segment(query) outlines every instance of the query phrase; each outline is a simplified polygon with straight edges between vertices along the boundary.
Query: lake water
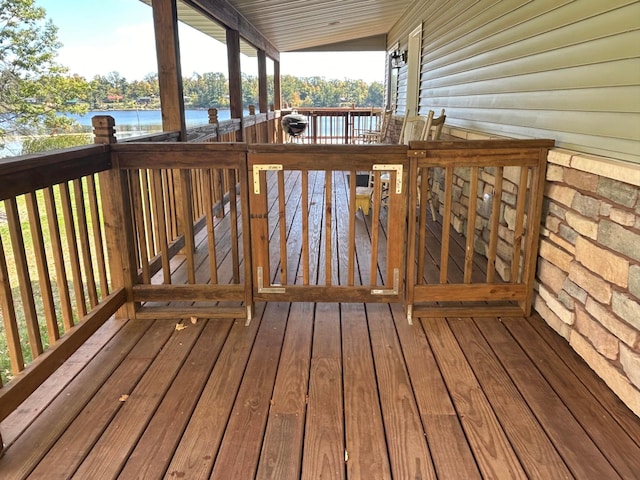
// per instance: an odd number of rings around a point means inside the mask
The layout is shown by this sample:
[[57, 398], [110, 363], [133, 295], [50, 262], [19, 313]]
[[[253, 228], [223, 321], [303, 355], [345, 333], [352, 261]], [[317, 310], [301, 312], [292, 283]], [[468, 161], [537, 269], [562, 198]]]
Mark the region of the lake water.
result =
[[[115, 119], [116, 138], [123, 138], [148, 134], [162, 131], [161, 110], [110, 110], [106, 111], [92, 110], [83, 115], [67, 114], [65, 115], [76, 120], [87, 132], [91, 132], [92, 118], [97, 115], [110, 115]], [[208, 124], [208, 110], [185, 110], [185, 117], [187, 128], [192, 128]], [[19, 155], [21, 151], [21, 143], [19, 138], [7, 139], [5, 149], [0, 149], [0, 158], [6, 156]], [[220, 121], [230, 119], [230, 111], [226, 109], [218, 109], [218, 117]], [[247, 109], [244, 115], [248, 115]]]

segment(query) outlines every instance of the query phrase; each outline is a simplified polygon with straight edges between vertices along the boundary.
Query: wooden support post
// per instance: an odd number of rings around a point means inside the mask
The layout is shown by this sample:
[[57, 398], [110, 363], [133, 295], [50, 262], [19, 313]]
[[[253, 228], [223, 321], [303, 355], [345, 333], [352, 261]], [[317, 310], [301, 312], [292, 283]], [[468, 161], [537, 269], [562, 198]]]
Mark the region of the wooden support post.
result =
[[275, 110], [281, 110], [281, 88], [280, 67], [280, 62], [274, 59], [274, 102]]
[[259, 104], [259, 109], [260, 113], [266, 113], [268, 110], [268, 89], [267, 66], [267, 59], [266, 54], [264, 50], [257, 50], [258, 68], [258, 82]]
[[179, 48], [176, 0], [152, 0], [153, 15], [156, 43], [156, 50], [158, 66], [158, 75], [161, 103], [163, 131], [180, 131], [180, 141], [186, 141], [186, 126], [184, 108], [184, 100]]
[[[240, 33], [236, 30], [228, 29], [226, 32], [229, 78], [230, 111], [231, 118], [243, 118], [242, 92], [241, 67], [240, 60]], [[243, 139], [242, 127], [236, 134], [236, 141], [241, 142]]]

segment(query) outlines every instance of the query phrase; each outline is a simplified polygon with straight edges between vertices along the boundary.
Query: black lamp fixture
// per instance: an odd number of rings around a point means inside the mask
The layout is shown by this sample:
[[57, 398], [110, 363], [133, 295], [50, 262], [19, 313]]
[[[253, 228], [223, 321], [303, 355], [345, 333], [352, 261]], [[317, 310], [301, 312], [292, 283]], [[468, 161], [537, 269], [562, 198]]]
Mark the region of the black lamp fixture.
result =
[[407, 54], [406, 50], [401, 50], [397, 49], [390, 54], [390, 59], [392, 68], [399, 68], [405, 64], [407, 58]]

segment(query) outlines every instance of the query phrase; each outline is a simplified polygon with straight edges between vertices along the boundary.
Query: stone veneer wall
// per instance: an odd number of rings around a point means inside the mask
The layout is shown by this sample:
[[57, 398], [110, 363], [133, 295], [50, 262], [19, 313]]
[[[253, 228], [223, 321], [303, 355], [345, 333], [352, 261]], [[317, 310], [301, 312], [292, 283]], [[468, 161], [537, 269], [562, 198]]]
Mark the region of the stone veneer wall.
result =
[[537, 275], [538, 285], [534, 307], [553, 329], [564, 337], [610, 387], [636, 414], [640, 417], [640, 166], [555, 148], [549, 153], [545, 199]]

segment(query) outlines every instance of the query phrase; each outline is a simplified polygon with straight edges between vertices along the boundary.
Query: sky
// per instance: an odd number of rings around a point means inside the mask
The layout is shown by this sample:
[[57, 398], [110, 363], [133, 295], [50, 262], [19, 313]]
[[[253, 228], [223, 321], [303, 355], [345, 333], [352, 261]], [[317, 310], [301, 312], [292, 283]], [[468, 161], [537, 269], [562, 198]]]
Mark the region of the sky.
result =
[[[36, 0], [37, 5], [45, 8], [47, 15], [58, 28], [58, 37], [63, 45], [59, 51], [58, 62], [69, 68], [71, 74], [78, 74], [88, 79], [115, 71], [129, 81], [142, 79], [148, 74], [157, 72], [154, 35], [151, 8], [139, 0]], [[373, 81], [384, 81], [384, 52], [356, 52], [342, 53], [332, 52], [328, 53], [281, 53], [281, 73], [304, 77], [318, 76], [330, 79], [361, 79], [369, 83]], [[179, 30], [182, 76], [189, 77], [194, 73], [227, 72], [226, 46], [180, 22]], [[257, 58], [242, 57], [242, 72], [257, 76]]]

